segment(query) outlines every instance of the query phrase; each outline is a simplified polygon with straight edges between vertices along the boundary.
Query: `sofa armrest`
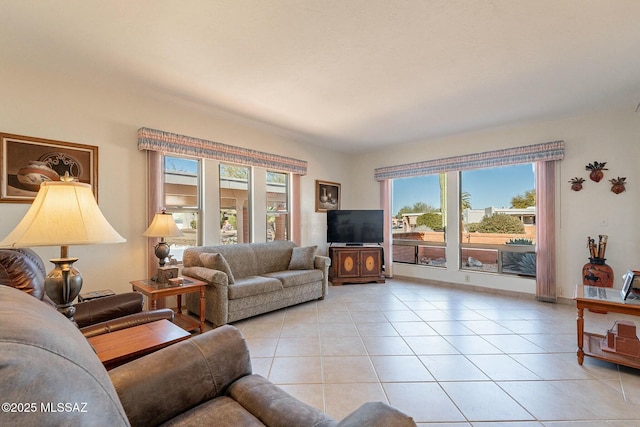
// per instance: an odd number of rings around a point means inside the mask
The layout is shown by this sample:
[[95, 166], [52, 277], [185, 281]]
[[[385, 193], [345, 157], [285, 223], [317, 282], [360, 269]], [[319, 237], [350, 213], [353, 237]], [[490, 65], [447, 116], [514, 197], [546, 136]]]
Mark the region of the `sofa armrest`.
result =
[[87, 301], [75, 304], [76, 311], [74, 315], [74, 319], [80, 328], [132, 314], [141, 312], [143, 308], [143, 294], [136, 292], [125, 293]]
[[173, 345], [108, 371], [132, 427], [158, 425], [169, 420], [195, 406], [225, 393], [230, 384], [242, 377], [251, 374], [251, 365], [248, 348], [239, 330], [229, 324]]
[[351, 427], [370, 426], [374, 427], [378, 426], [383, 427], [415, 427], [416, 423], [413, 419], [400, 411], [382, 402], [367, 402], [361, 406], [341, 421], [337, 427]]
[[165, 319], [173, 322], [174, 318], [174, 311], [170, 309], [166, 308], [137, 313], [84, 327], [80, 329], [84, 336], [87, 338], [124, 329], [131, 327]]
[[328, 257], [320, 255], [315, 255], [314, 260], [314, 268], [317, 269], [325, 270], [326, 268], [327, 272], [331, 264], [331, 259]]
[[314, 259], [314, 268], [323, 271], [323, 277], [322, 284], [323, 282], [322, 293], [322, 299], [328, 295], [328, 282], [329, 268], [331, 264], [331, 260], [329, 257], [318, 255], [316, 255]]
[[212, 269], [204, 267], [196, 266], [186, 267], [182, 269], [182, 275], [204, 281], [211, 285], [228, 286], [228, 278], [227, 274], [219, 270]]
[[[193, 266], [183, 268], [182, 273], [186, 276], [194, 278], [207, 282], [205, 289], [205, 297], [206, 301], [205, 312], [205, 318], [212, 323], [215, 327], [223, 325], [228, 323], [228, 292], [229, 286], [227, 274], [221, 271], [204, 267]], [[195, 304], [196, 296], [194, 293], [186, 294], [187, 300], [187, 306], [189, 310], [195, 313], [199, 313], [199, 304]]]
[[333, 427], [337, 423], [333, 419], [319, 410], [300, 401], [260, 375], [250, 375], [242, 378], [232, 384], [229, 388], [228, 395], [237, 402], [265, 425], [269, 426], [324, 427]]

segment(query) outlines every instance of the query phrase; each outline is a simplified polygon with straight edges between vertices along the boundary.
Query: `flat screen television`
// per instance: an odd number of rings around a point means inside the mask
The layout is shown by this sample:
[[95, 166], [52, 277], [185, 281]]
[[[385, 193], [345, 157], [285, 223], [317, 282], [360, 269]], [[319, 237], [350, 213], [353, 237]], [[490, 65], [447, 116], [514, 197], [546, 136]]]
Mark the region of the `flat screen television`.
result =
[[383, 210], [327, 210], [327, 243], [340, 243], [350, 245], [375, 244], [379, 244], [383, 242], [383, 234], [384, 229], [383, 222]]

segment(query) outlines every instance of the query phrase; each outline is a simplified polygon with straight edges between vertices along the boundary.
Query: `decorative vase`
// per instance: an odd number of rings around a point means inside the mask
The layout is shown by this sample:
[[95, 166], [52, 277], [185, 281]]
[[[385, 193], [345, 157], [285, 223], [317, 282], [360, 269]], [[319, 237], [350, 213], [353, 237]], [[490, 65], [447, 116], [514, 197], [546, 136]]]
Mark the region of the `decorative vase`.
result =
[[611, 191], [616, 194], [619, 194], [625, 191], [626, 177], [617, 177], [617, 178], [609, 180], [612, 184]]
[[574, 177], [568, 182], [571, 183], [571, 189], [574, 191], [578, 191], [582, 190], [583, 186], [584, 179], [580, 177]]
[[621, 184], [614, 184], [611, 189], [612, 192], [616, 194], [619, 194], [625, 191], [625, 186]]
[[602, 171], [602, 170], [597, 169], [599, 170], [593, 170], [591, 171], [589, 176], [592, 181], [597, 182], [598, 182], [603, 178], [604, 174]]
[[589, 258], [590, 262], [584, 265], [582, 272], [583, 284], [588, 286], [607, 287], [613, 287], [614, 275], [612, 268], [604, 262], [607, 260], [603, 258]]
[[[584, 265], [582, 272], [583, 284], [588, 286], [605, 287], [613, 287], [614, 276], [612, 268], [605, 263], [606, 259], [602, 258], [589, 258], [590, 262]], [[592, 312], [606, 315], [607, 311], [588, 309]]]
[[16, 175], [18, 181], [24, 188], [30, 191], [35, 192], [39, 191], [41, 183], [47, 181], [56, 181], [60, 179], [59, 173], [49, 167], [47, 163], [39, 161], [29, 161], [29, 164], [19, 169]]
[[327, 192], [326, 186], [325, 188], [322, 188], [323, 192], [321, 196], [320, 195], [320, 200], [322, 203], [326, 203], [329, 199], [329, 195], [328, 197]]

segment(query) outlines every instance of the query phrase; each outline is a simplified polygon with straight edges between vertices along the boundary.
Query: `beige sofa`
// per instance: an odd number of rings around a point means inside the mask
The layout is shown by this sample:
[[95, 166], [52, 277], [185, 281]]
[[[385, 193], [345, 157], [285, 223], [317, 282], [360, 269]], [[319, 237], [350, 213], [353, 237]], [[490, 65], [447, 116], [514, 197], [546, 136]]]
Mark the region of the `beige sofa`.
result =
[[[231, 245], [192, 247], [184, 251], [182, 275], [199, 279], [208, 282], [205, 292], [205, 318], [216, 327], [232, 322], [304, 302], [324, 298], [328, 291], [328, 272], [330, 264], [330, 258], [315, 255], [316, 247], [297, 247], [295, 243], [288, 241], [277, 241], [268, 243], [255, 243]], [[187, 308], [191, 313], [199, 314], [199, 297], [195, 294], [187, 294], [186, 299]]]

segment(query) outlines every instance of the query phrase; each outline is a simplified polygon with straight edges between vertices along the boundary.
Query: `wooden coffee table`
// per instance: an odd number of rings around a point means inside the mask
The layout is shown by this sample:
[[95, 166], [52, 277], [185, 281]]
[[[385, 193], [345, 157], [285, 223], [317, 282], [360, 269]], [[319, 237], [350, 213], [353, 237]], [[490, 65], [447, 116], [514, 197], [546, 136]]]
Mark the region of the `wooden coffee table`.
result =
[[157, 321], [95, 336], [87, 339], [108, 371], [120, 365], [190, 337], [190, 333], [172, 323], [168, 319]]
[[[183, 284], [179, 285], [162, 284], [149, 280], [141, 280], [131, 281], [133, 290], [141, 293], [150, 298], [150, 309], [156, 309], [158, 299], [175, 295], [177, 298], [177, 307], [174, 320], [175, 323], [187, 331], [192, 331], [199, 328], [201, 334], [204, 332], [205, 313], [205, 298], [204, 294], [205, 290], [206, 282], [198, 280], [193, 278], [182, 276]], [[195, 321], [189, 316], [182, 313], [182, 294], [192, 293], [199, 292], [200, 296], [200, 312], [199, 323]]]

